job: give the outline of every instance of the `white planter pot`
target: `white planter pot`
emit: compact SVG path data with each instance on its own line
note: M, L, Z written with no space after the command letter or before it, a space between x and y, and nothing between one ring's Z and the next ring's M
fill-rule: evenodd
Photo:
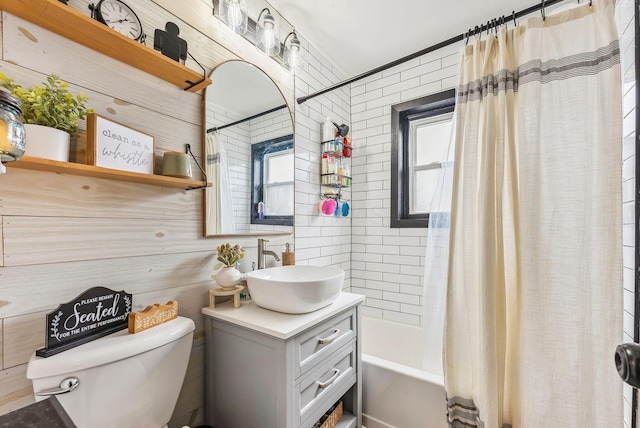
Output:
M54 160L68 162L69 160L70 138L70 134L64 131L49 127L39 125L25 124L26 144L26 148L25 155L30 156Z
M233 267L223 267L215 276L216 283L223 288L233 288L241 282L242 275L241 272Z

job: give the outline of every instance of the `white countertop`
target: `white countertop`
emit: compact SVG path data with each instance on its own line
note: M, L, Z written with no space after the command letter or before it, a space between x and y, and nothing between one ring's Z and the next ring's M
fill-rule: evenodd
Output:
M242 301L240 308L234 308L232 302L218 303L214 309L208 307L202 308L202 313L206 316L231 323L281 339L288 339L324 320L329 318L364 301L365 296L346 292L341 292L335 302L328 306L307 314L286 314L262 308L256 305L252 300Z

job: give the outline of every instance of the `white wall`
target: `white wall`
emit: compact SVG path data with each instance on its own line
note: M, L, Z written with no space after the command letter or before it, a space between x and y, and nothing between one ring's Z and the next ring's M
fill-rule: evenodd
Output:
M350 288L351 245L351 229L352 217L329 217L320 215L318 209L320 186L321 155L321 125L328 116L337 123L350 123L350 92L347 86L295 106L295 141L296 173L295 238L296 263L325 266L333 265L345 269L345 290ZM314 92L346 79L340 70L329 62L326 57L305 39L301 37L302 46L305 51L305 70L295 80L295 96L300 97ZM345 197L349 197L348 190Z
M352 291L366 295L364 314L421 325L425 242L427 231L423 229L390 229L390 164L391 160L390 105L455 87L460 43L437 51L357 82L351 85L353 138L354 142L353 172ZM622 57L624 104L624 162L623 166L624 258L624 342L633 341L634 298L635 228L635 95L634 0L618 0L615 18L619 28ZM625 387L625 425L631 427L631 387Z
M249 209L251 194L251 145L257 143L291 134L293 129L291 112L286 108L231 127L224 128L219 132L218 139L224 146L227 156L230 187L233 200L233 216L236 233L273 233L277 232L288 233L293 229L288 226L254 225L250 223ZM212 103L208 103L206 115L208 128L218 124L230 123L246 118L240 114L228 110Z
M417 325L421 325L424 264L427 229L406 229L390 228L391 167L391 105L453 88L457 83L457 77L461 44L455 44L410 61L352 84L353 161L352 165L353 185L352 272L352 291L366 295L363 313L370 315Z
M219 131L218 139L225 149L228 169L229 182L233 203L233 214L235 230L238 233L248 233L250 229L250 221L248 209L250 197L251 157L251 127L249 121L232 127L225 128ZM207 118L207 126L228 123L243 119L242 115L230 111L222 107L208 103Z
M251 120L249 124L251 131L251 144L255 144L287 135L293 134L292 117L288 109L282 109ZM252 232L285 232L293 229L289 226L265 225L260 225L250 224L248 229ZM248 175L250 179L251 176L251 152L249 152ZM249 193L247 196L250 201L251 195L251 187L249 187ZM295 194L290 196L294 198Z

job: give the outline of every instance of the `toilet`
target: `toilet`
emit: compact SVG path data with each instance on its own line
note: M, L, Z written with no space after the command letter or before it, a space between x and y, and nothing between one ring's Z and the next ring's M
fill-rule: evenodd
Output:
M77 382L77 386L69 392L54 395L78 428L165 428L173 413L185 377L193 339L194 323L190 318L178 317L172 320L136 334L129 334L127 330L117 332L47 358L32 355L27 367L27 378L32 380L36 402L48 398L51 392L67 387Z

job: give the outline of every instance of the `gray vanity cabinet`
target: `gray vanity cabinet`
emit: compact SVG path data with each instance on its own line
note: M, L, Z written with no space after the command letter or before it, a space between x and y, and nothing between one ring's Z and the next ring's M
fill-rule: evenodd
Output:
M337 428L361 427L361 377L360 305L365 297L350 293L343 293L332 305L309 314L295 315L282 314L257 307L253 302L243 302L240 308L234 309L230 302L211 308L204 308L206 327L206 351L205 422L217 428L310 428L338 401L343 401L343 416Z

